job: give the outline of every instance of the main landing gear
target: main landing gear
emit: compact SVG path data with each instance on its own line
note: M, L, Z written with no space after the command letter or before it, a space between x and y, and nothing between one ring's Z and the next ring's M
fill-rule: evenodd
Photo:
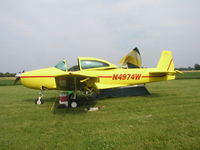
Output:
M39 105L44 103L43 96L43 94L41 90L39 93L39 97L35 100L35 104L38 104Z
M65 108L69 107L73 108L77 108L79 104L77 98L76 94L73 93L69 94L65 93L61 93L59 96L59 101L58 108Z
M70 107L73 108L79 107L78 106L77 98L76 94L74 95L75 94L70 94L69 97L69 102L68 102Z

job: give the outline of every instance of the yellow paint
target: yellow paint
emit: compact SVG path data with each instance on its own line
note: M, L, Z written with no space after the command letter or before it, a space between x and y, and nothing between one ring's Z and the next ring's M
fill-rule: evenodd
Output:
M29 88L38 89L42 89L42 87L45 87L49 89L56 89L57 87L56 88L55 76L62 75L66 75L66 72L64 71L62 71L56 68L52 67L52 68L41 69L27 72L21 74L21 83L25 86Z
M50 89L61 89L61 83L57 83L61 81L63 85L64 83L65 90L68 90L68 87L72 87L67 84L76 84L84 89L93 90L105 89L117 87L129 86L154 82L167 80L171 80L175 79L175 74L179 72L174 70L174 63L172 57L171 51L163 51L157 66L157 68L139 68L125 69L119 68L115 65L107 61L95 58L85 57L79 57L79 66L82 60L89 60L102 62L108 64L106 67L102 67L94 68L84 69L80 65L80 70L72 72L64 71L58 69L53 67L53 68L42 69L23 73L21 75L21 83L25 86L30 88L39 89L45 88ZM75 77L81 80L77 81L73 80Z

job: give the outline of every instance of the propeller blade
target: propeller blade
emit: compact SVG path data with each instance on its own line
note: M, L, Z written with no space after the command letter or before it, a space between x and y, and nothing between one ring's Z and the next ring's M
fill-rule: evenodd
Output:
M21 81L20 80L20 76L22 72L23 74L25 71L24 69L23 71L18 73L19 74L16 74L15 78L14 85L18 83L17 82Z
M17 82L20 81L20 76L16 76L16 78L14 82L14 84L15 86Z

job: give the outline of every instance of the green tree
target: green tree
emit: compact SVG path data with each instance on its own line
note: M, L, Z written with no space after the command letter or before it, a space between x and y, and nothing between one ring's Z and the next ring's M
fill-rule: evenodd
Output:
M0 77L13 77L17 74L15 73L10 73L8 72L4 73L0 72Z
M194 67L195 70L200 70L200 65L199 64L195 64Z

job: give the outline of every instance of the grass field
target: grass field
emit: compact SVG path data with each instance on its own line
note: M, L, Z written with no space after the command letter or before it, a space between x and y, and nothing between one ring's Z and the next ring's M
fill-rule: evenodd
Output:
M15 77L0 77L0 86L9 86L14 84ZM15 83L18 85L20 85L20 82Z
M177 79L200 79L200 72L184 72L184 74L177 74Z
M83 150L153 150L164 150L162 149L171 150L183 149L200 150L200 94L199 90L200 86L200 79L194 79L192 80L184 79L148 84L147 87L151 93L151 96L112 98L98 100L94 101L95 106L100 106L101 110L94 112L86 112L83 107L75 109L56 110L54 114L51 110L55 98L56 92L52 91L45 92L46 103L40 106L33 104L34 100L38 95L38 91L25 88L20 85L12 86L7 84L7 86L0 86L0 150L28 149L41 149L52 150L56 149Z

